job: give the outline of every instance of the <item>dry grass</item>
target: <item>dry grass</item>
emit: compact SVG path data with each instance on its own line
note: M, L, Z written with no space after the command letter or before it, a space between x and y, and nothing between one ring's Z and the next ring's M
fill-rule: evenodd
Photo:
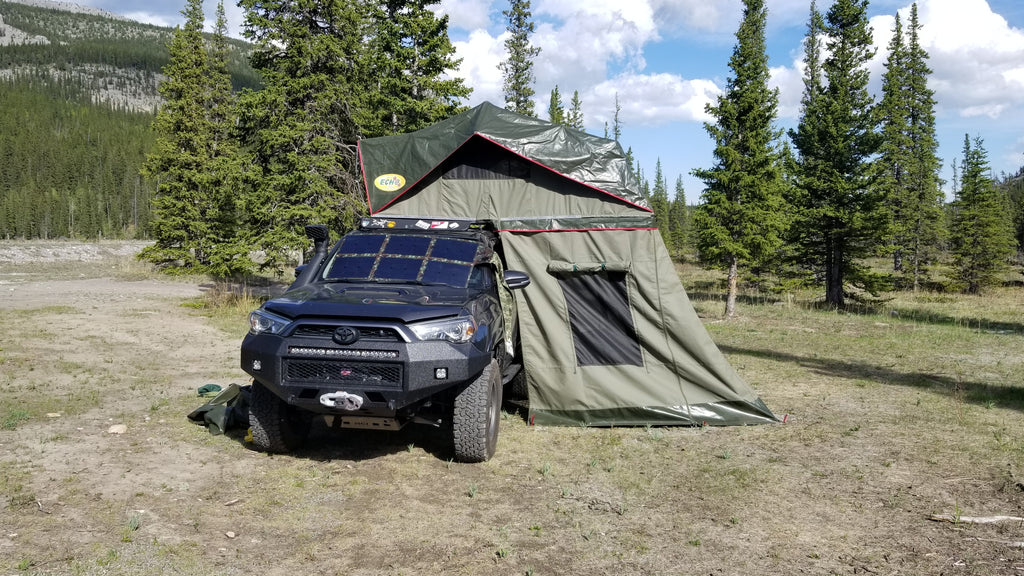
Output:
M0 433L0 572L24 574L424 574L1014 574L1024 570L1024 526L979 526L931 522L928 514L1024 516L1024 301L1018 288L999 291L983 298L934 294L898 294L878 309L841 313L816 309L812 295L750 298L739 306L740 318L724 322L716 293L687 284L717 344L785 424L740 428L557 428L528 426L512 408L503 417L498 454L480 466L452 463L442 434L419 426L390 434L316 429L309 448L290 456L269 456L249 451L240 433L216 437L185 421L184 414L196 405L195 381L240 381L234 353L250 300L213 310L173 307L199 346L230 351L203 359L183 386L179 367L160 355L114 355L114 363L162 385L128 387L111 399L98 378L80 386L100 396L94 409L53 422L33 416ZM33 360L49 353L45 338L0 340L0 372L33 366L37 385L62 370ZM88 426L112 413L136 419L123 438L94 438ZM58 318L75 310L0 310L4 326ZM218 333L199 330L221 314L230 319ZM110 345L87 370L109 375L101 358L117 349ZM3 387L24 386L22 377L0 376Z

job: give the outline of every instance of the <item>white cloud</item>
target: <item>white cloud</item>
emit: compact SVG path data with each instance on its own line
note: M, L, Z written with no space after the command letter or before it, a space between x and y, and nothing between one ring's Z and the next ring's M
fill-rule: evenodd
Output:
M705 106L715 100L722 91L710 80L689 80L676 75L663 73L650 75L624 74L600 83L589 92L590 101L603 103L598 105L585 106L585 117L594 119L597 123L612 122L616 94L621 108L620 120L629 125L654 126L675 122L704 122L712 119L705 111ZM589 112L595 108L601 108L600 112Z
M158 14L150 12L135 11L122 13L123 16L131 20L137 21L142 23L165 27L173 27L183 23L183 18L179 15L176 17L163 14Z
M441 0L440 4L434 11L449 15L449 30L464 30L471 31L479 29L487 29L490 25L491 0Z
M476 104L487 100L499 106L504 105L502 73L498 67L505 57L503 41L505 36L493 37L483 29L472 31L466 41L453 42L458 57L463 59L456 75L466 80L466 85L473 87L470 102Z
M1024 31L1010 27L1003 17L993 12L985 0L925 0L919 4L920 43L930 56L929 63L933 71L931 86L935 90L939 108L952 111L964 117L986 116L996 118L1024 103Z
M803 92L803 72L805 68L802 62L797 61L793 67L780 66L770 68L769 86L779 89L779 103L777 112L778 118L785 118L794 119L798 118L800 110L800 102Z
M733 33L742 13L742 3L738 0L650 0L657 14L658 20L668 30L685 30L716 33Z

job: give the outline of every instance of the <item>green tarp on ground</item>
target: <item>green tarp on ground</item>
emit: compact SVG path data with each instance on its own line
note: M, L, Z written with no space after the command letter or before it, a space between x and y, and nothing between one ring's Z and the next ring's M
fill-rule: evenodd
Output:
M434 219L469 219L490 222L499 233L506 268L529 273L533 283L516 295L531 418L535 423L577 425L741 425L776 421L773 414L724 359L691 306L619 143L483 104L467 112L415 133L363 140L359 147L369 205L374 216Z

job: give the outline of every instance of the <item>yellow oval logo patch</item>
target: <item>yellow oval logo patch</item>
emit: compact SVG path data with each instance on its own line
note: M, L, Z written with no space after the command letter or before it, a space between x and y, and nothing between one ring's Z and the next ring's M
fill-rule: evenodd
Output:
M386 174L380 176L374 180L374 186L378 189L387 192L391 192L399 190L404 187L406 182L403 176L396 174Z

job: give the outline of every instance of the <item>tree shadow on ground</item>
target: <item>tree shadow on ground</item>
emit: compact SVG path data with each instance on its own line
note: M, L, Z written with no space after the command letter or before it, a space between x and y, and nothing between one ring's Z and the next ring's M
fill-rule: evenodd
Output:
M753 306L758 305L774 305L783 301L778 296L765 294L757 295L737 294L736 301L740 304ZM691 301L702 302L713 302L725 304L725 292L686 291Z
M875 316L886 319L960 328L996 334L1024 334L1024 323L1003 321L977 317L957 317L929 310L895 306L885 301L849 302L846 306L838 308L838 312L860 316ZM736 301L740 304L750 306L770 306L782 303L783 299L777 296L768 294L756 295L747 295L739 294ZM703 291L687 291L690 301L725 303L725 292ZM802 301L795 305L806 309L827 312L836 312L836 307L822 300Z
M996 406L1024 412L1024 388L1017 386L988 384L981 382L961 380L953 377L931 373L915 372L902 372L892 368L868 364L802 356L764 349L752 349L721 345L720 349L727 354L743 355L758 358L793 363L821 375L840 378L869 380L888 385L896 385L927 390L982 406Z
M987 318L972 318L956 317L924 310L894 307L874 308L863 310L850 310L855 314L886 316L890 318L919 323L955 327L997 334L1024 334L1024 324L1016 322L1009 322L994 320Z

